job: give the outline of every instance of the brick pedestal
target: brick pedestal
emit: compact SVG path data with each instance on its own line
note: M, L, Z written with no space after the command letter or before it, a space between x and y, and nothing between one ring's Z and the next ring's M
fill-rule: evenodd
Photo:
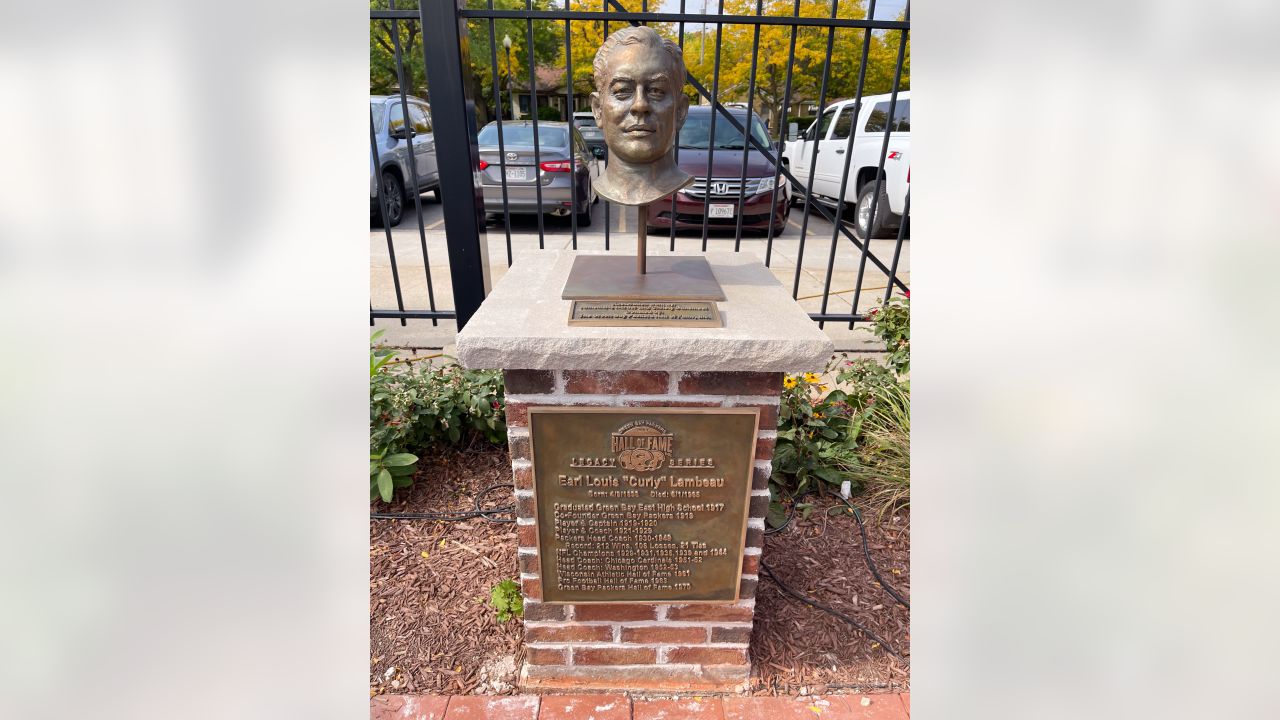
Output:
M707 254L727 299L720 304L724 328L642 327L568 327L569 302L559 298L576 252L564 251L531 254L513 265L458 338L458 357L467 367L504 368L509 439L515 487L520 578L524 596L525 663L520 676L525 688L664 691L731 691L744 689L750 675L749 646L755 611L755 600L783 373L823 367L834 347L766 268L749 255ZM543 602L529 418L530 406L585 407L759 408L738 602L680 602L566 604Z
M768 482L776 433L782 374L777 372L706 372L543 370L509 370L505 372L508 428L516 499L521 583L525 598L526 662L521 679L528 688L559 688L682 690L731 690L744 683L750 674L749 647L765 518L769 503ZM528 418L528 408L533 405L631 407L752 407L760 409L739 601L731 604L674 604L644 603L572 605L542 603Z

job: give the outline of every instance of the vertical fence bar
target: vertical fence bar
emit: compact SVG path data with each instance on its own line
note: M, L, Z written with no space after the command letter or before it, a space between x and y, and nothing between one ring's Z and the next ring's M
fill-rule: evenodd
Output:
M781 114L782 120L779 129L779 136L780 148L784 146L786 133L789 123L790 106L792 83L792 73L794 62L797 37L797 26L792 25L790 32L790 42L787 67L784 85L784 94ZM778 150L774 176L774 187L771 197L771 207L776 206L778 189L782 173L781 150ZM768 231L766 246L765 267L770 265L772 248L774 236L774 229L771 222ZM795 0L793 16L798 18L800 11L800 0ZM791 203L791 197L786 197L787 202Z
M752 57L749 77L747 97L747 110L743 143L743 151L740 175L740 189L738 202L734 252L740 251L743 221L743 209L745 202L747 179L746 174L749 152L751 144L749 139L752 128L752 116L758 53L759 47L760 25L756 24L753 29L753 36ZM763 0L757 0L756 16L762 15ZM769 215L769 225L773 224L773 207L771 204Z
M569 137L568 141L571 179L570 185L571 205L570 213L571 221L571 237L572 249L578 250L578 223L577 218L578 180L577 147L574 134L576 127L574 116L574 86L572 66L570 22L567 18L564 22L565 32L566 77L566 113L569 127L568 131ZM566 11L570 11L570 0L565 0L564 5ZM587 212L591 209L588 197ZM583 158L584 166L587 160Z
M499 170L501 177L501 187L503 203L503 214L505 229L506 253L508 268L513 263L511 236L508 190L506 175L505 147L502 112L503 105L498 80L498 71L496 47L495 26L495 19L489 18L488 23L491 68L493 81L493 89L495 100L496 127L498 135L499 159ZM487 0L488 9L493 10L493 0ZM508 64L508 85L510 88L510 68Z
M398 21L393 18L391 24L396 71L402 115L406 130L406 140L411 188L406 189L413 195L416 219L419 231L430 308L433 312L437 309L435 304L431 269L423 222L418 175L416 169L417 156L416 129L413 125L406 93ZM395 0L389 0L389 9L395 11ZM431 320L433 326L438 326L439 322L434 316Z
M433 42L423 42L424 61L433 104L433 118L443 137L457 140L437 145L437 158L440 170L441 194L458 330L462 330L479 307L489 289L483 195L475 177L479 160L476 126L474 87L471 74L466 21L459 12L464 6L464 0L421 3L419 10L422 28L439 28Z
M676 197L678 190L671 194L671 208L670 217L671 221L670 234L670 243L669 252L675 252L675 241L677 229L677 202ZM685 24L682 20L678 25L678 42L681 52L681 56L683 60L684 38L684 30ZM673 155L675 162L678 167L680 145L678 135L677 137ZM680 0L679 12L683 16L685 12L686 0ZM683 84L681 87L681 93L683 93Z
M534 153L534 165L535 191L538 207L536 214L539 232L539 249L544 249L545 233L542 187L542 172L540 154L537 84L535 61L534 34L532 16L532 0L526 0L526 10L530 13L526 18L526 48L531 100L530 104Z
M910 188L909 186L905 197L902 218L900 223L896 240L894 254L891 263L890 277L896 280L896 275L910 209ZM893 288L893 282L891 281L886 283L885 294L883 299L883 303L887 304L892 294Z
M707 167L704 189L704 201L702 229L702 252L706 252L708 244L709 220L709 207L711 194L716 122L718 113L716 110L719 106L718 89L722 43L723 23L717 23L712 89L711 94L712 110L709 128ZM723 15L723 0L718 1L718 14Z
M379 209L382 225L385 231L398 310L403 313L404 308L395 255L394 244L391 230L386 211L386 189L382 178L383 174L377 144L372 108L370 108L370 136L371 150L375 171ZM402 326L406 326L406 320L402 317L400 321ZM387 114L389 120L389 110Z
M872 194L867 236L863 238L863 244L851 310L852 318L849 323L849 329L853 328L858 315L858 303L860 299L862 279L864 275L868 251L872 238L870 237L879 197L885 178L884 167L891 135L895 128L895 114L906 44L908 37L908 30L904 28L901 32L884 136L878 162L876 179ZM909 21L910 4L909 0L904 9L904 17ZM887 283L891 288L896 277L892 275Z
M605 222L605 227L604 240L606 253L610 248L611 202L606 198L604 202ZM609 24L608 17L610 0L602 0L602 12L604 15L602 36L607 39L609 35ZM605 162L607 167L611 153L606 150L606 155Z
M869 55L871 32L869 28L864 31L864 38L853 106L846 105L842 115L852 107L852 118L845 148L845 155L837 204L833 225L831 243L820 313L825 316L828 308L834 265L845 204L845 196L856 134L861 111L861 105ZM871 20L874 15L876 0L870 0L866 17ZM825 327L825 321L819 320L819 328ZM836 121L838 127L838 117Z
M810 167L805 189L806 199L797 254L796 269L793 284L793 298L798 298L798 287L802 270L802 263L808 223L813 199L812 187L815 175L819 138L815 138L813 148L810 154ZM828 83L835 28L831 25L828 29L828 36L820 88L818 109L814 129L821 132ZM839 0L832 0L831 19L836 19ZM832 222L838 224L839 218L833 217Z

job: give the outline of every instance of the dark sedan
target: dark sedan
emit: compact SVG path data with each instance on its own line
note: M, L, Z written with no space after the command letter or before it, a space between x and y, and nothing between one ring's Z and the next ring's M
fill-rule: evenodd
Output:
M579 226L589 226L591 222L590 208L598 199L592 183L600 174L599 162L588 149L579 132L563 122L542 121L538 123L537 154L535 148L532 121L504 121L501 126L503 142L500 151L498 124L487 124L478 135L480 157L479 170L486 213L500 214L504 211L503 182L505 173L507 209L512 213L548 213L558 216L576 213Z
M693 183L675 194L675 222L677 229L702 228L704 221L711 227L736 229L740 214L743 229L767 231L772 223L774 234L780 234L785 228L790 208L790 192L785 178L780 178L775 202L774 183L776 166L753 146L747 149L746 169L743 173L743 151L746 144L745 137L722 116L716 119L714 142L711 136L711 106L690 107L688 117L679 135L678 161L682 170L696 177ZM671 195L649 205L648 226L655 230L670 228L673 220ZM759 117L752 113L750 129L752 136L765 147L773 147ZM729 109L730 113L745 127L748 113L741 109ZM709 182L707 175L709 154L712 166Z

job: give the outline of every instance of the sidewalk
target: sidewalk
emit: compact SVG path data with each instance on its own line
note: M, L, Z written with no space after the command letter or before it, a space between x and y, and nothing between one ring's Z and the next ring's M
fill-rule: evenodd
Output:
M796 697L698 697L669 700L631 699L623 694L491 696L380 695L371 699L371 720L683 720L813 720L908 720L910 707L909 693L898 694L838 695Z

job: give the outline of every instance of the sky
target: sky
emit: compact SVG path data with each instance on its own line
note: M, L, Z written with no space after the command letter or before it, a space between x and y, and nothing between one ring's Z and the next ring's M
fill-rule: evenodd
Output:
M895 19L905 6L908 0L880 0L877 4L875 15L872 19ZM661 12L679 12L680 0L661 0ZM694 12L701 13L703 0L685 0L686 12ZM717 4L717 0L706 0L707 12L714 15ZM651 0L650 6L655 5Z

